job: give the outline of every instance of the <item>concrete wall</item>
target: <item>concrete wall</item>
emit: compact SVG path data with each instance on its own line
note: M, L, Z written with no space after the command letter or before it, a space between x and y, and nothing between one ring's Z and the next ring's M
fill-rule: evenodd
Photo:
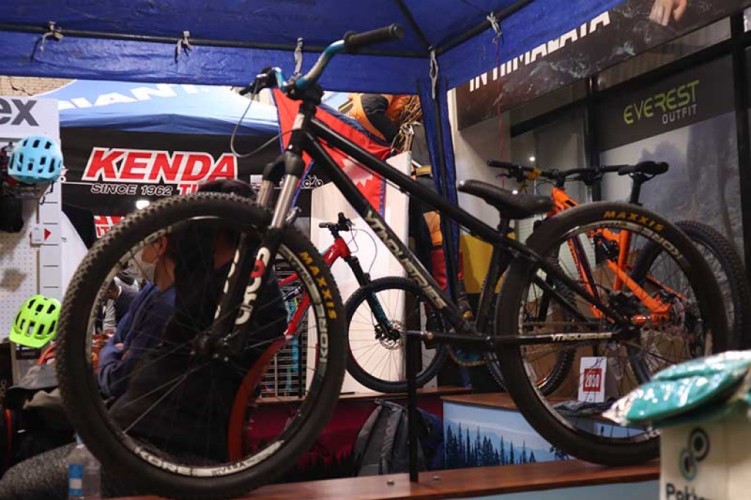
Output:
M72 81L67 79L53 78L20 77L0 76L0 95L9 96L17 95L30 96L49 91L54 90Z

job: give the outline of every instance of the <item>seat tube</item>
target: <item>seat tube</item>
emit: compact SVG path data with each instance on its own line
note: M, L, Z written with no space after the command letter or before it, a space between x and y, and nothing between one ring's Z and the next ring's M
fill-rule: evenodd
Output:
M478 331L482 333L487 333L487 327L492 316L495 291L498 281L508 266L509 262L509 257L508 253L498 247L494 246L492 252L490 263L484 280L482 286L477 311L476 323ZM508 237L510 230L510 220L502 216L498 226L498 231Z

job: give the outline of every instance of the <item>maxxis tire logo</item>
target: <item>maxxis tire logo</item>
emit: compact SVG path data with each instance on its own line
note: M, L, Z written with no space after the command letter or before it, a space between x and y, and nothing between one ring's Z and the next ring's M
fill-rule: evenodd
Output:
M686 480L690 481L694 479L698 473L699 463L706 458L710 450L710 441L707 432L700 428L695 428L689 435L686 448L681 449L679 460L679 468L682 475Z

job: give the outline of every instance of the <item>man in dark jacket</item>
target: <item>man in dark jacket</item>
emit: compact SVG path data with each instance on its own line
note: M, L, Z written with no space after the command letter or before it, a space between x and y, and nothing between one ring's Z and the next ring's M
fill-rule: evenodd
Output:
M120 321L125 317L130 307L130 305L138 294L138 288L132 285L127 284L117 276L110 284L107 290L107 299L103 321L102 330L108 332L115 330Z

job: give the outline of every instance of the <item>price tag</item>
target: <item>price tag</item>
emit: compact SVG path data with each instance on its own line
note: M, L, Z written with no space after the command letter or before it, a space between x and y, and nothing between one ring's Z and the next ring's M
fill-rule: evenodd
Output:
M605 398L605 381L607 365L607 358L603 357L582 357L580 363L578 400L582 402L604 402Z

